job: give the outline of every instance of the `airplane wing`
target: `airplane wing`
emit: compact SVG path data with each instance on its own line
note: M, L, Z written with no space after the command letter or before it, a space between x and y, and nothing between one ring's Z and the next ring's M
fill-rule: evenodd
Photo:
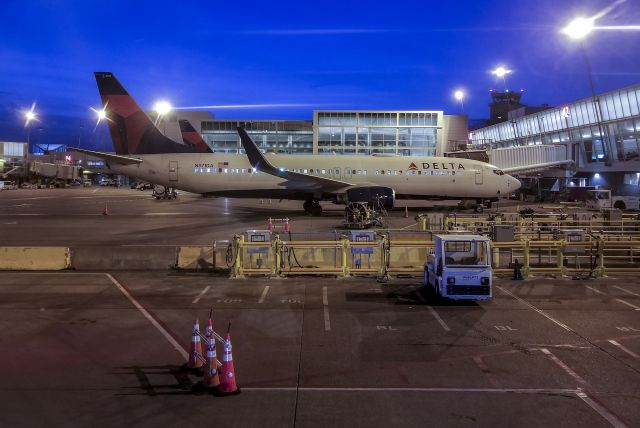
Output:
M144 161L141 159L125 156L107 153L89 150L77 148L69 148L69 150L90 155L110 162L124 165L133 164L138 164Z
M278 168L272 165L261 152L252 139L242 127L237 128L242 144L251 165L258 171L285 179L280 185L289 189L302 190L322 190L332 192L356 186L353 183L291 171Z

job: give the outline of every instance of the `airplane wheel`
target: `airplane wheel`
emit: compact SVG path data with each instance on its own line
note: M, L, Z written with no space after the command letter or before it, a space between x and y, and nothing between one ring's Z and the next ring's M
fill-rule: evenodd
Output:
M318 202L316 201L305 201L303 205L303 209L309 214L312 216L320 216L322 213L322 208Z
M313 206L311 210L311 215L314 216L321 216L323 210L319 203L316 202Z
M311 210L313 205L313 201L308 200L303 203L303 208L306 213L311 214Z
M479 204L475 206L474 211L477 213L482 213L483 211L483 206L480 204Z

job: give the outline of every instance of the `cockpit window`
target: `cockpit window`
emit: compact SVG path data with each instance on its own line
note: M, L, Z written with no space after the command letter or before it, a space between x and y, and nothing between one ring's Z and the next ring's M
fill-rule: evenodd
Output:
M494 169L493 172L498 175L500 175L500 176L505 174L502 170L496 169Z

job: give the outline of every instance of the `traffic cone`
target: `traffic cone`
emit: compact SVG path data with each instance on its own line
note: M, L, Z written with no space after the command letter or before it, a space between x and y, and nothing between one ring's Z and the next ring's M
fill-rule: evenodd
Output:
M221 370L220 384L215 391L220 395L230 395L239 394L240 390L237 386L235 378L235 373L232 354L232 348L229 330L230 330L230 322L229 325L224 346L223 358Z
M405 206L405 211L404 218L408 218L409 217L408 210L408 206Z
M218 373L215 336L213 332L212 320L210 316L207 326L207 348L203 370L203 386L208 388L220 386L220 379Z
M286 233L290 232L290 228L289 219L287 218L285 219L284 228L284 232Z
M267 227L268 231L271 232L273 231L273 225L272 220L270 217L269 220Z
M187 364L187 368L192 369L200 369L203 365L201 358L203 354L202 351L202 347L200 339L200 332L198 320L196 319L194 322L192 330L192 338L190 346L189 355L189 359Z
M108 207L106 201L105 204L102 214L103 215L108 215Z

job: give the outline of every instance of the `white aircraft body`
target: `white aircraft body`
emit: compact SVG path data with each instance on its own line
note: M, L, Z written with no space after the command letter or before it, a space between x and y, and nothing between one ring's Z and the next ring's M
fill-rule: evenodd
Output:
M104 159L113 171L153 183L207 196L286 199L305 200L304 210L317 216L322 212L318 201L329 200L340 203L365 202L392 207L396 199L442 199L492 201L505 197L520 187L520 181L492 165L475 160L445 157L410 156L297 155L263 154L243 129L238 129L246 154L186 153L172 145L183 146L164 137L110 73L96 73L117 155L81 149L76 150ZM150 153L154 145L177 152L165 153ZM142 148L141 153L134 150Z

